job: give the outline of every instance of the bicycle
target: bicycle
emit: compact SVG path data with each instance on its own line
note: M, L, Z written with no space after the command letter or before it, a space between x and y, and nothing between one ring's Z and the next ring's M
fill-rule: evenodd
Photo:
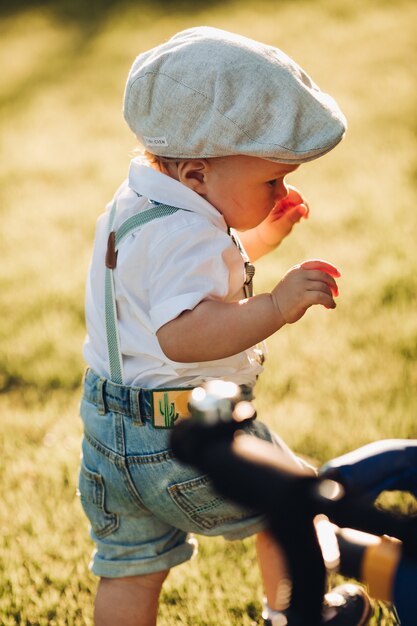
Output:
M328 463L314 476L302 468L289 465L285 457L271 444L244 434L245 425L257 417L252 402L245 399L236 385L214 381L193 391L189 405L191 417L174 427L171 441L174 454L182 461L193 465L209 475L216 490L225 497L267 516L271 531L284 548L292 580L292 591L289 609L293 623L299 626L319 626L327 570L337 568L341 574L367 583L372 597L393 603L403 626L416 626L417 594L411 592L417 586L417 517L396 515L392 512L375 508L374 499L384 490L402 490L417 494L417 441L393 440L371 444ZM285 501L285 516L280 504Z

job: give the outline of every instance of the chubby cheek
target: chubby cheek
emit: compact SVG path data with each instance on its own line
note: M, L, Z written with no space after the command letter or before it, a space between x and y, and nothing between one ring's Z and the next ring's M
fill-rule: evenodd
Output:
M235 210L236 221L240 221L242 229L248 230L257 226L268 217L268 216L274 208L276 203L271 197L265 198L258 197L248 198L245 203L240 203L239 208Z
M267 218L269 214L273 211L279 201L275 198L274 197L270 197L266 199L259 205L257 213L259 218L259 221L262 221Z
M240 230L247 230L255 227L263 221L270 213L276 205L276 201L272 194L264 195L245 193L240 190L236 193L231 189L224 188L221 193L213 193L205 197L223 216L228 226Z

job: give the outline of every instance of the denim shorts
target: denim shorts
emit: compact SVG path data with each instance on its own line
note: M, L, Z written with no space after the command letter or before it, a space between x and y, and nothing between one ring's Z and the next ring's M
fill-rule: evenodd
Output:
M104 577L119 577L140 575L165 570L186 561L192 557L196 544L190 533L212 536L222 535L227 539L241 539L254 534L266 527L265 518L225 500L213 489L207 476L175 459L170 448L171 429L154 428L149 417L132 412L132 403L129 399L128 388L111 383L112 395L105 395L106 381L88 369L84 383L84 392L81 404L81 414L84 425L83 452L79 477L79 492L82 506L91 524L91 536L96 545L90 569L97 575ZM255 420L247 426L248 433L286 449L285 445L262 422Z

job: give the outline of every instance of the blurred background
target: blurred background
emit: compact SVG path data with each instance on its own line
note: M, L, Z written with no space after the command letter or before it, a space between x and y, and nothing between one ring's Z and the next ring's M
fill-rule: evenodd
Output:
M417 267L416 36L417 4L411 0L266 0L193 2L168 0L18 1L0 3L0 198L1 230L0 297L2 322L0 326L0 485L0 623L4 625L92 625L92 599L96 582L87 569L92 546L75 492L81 433L78 407L83 369L84 286L96 220L125 176L136 141L123 120L121 109L125 78L136 55L190 26L209 25L231 30L284 49L337 101L348 118L349 128L345 141L328 155L299 169L289 180L310 200L311 214L275 252L257 263L256 291L270 290L291 265L318 256L336 264L342 273L337 310L316 309L269 340L268 364L257 388L258 412L294 449L319 463L373 440L393 437L416 438L417 378ZM200 540L200 556L172 572L162 596L160 625L252 625L260 623L260 585L254 561L253 540L229 545L220 540ZM377 603L373 624L392 625L390 609ZM387 505L415 511L414 503L395 496L382 501Z

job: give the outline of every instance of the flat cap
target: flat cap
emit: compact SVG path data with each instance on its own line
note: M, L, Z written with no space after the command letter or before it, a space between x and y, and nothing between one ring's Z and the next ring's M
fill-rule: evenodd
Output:
M321 91L311 79L295 62L279 49L235 34L211 27L197 27L180 32L164 43L138 56L134 62L127 79L124 101L124 116L129 126L142 144L151 152L160 156L179 158L203 158L242 154L284 163L301 163L318 158L329 151L341 141L346 129L346 120L333 98Z

